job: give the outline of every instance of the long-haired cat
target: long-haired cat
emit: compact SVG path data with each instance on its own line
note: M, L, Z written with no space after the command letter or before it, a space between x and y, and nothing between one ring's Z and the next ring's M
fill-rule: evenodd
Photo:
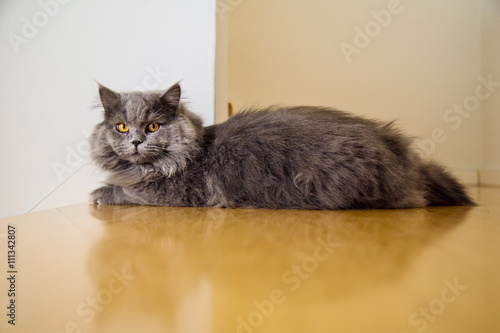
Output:
M99 93L104 111L104 120L97 125L90 138L92 156L97 165L110 172L107 184L91 193L91 202L99 204L131 204L173 206L209 206L235 208L242 207L281 209L339 209L412 208L433 205L474 205L461 184L439 165L424 161L410 148L411 141L391 125L366 119L328 108L302 106L294 107L275 107L238 113L222 124L204 127L200 118L180 103L181 87L176 83L165 92L138 92L116 93L100 84Z

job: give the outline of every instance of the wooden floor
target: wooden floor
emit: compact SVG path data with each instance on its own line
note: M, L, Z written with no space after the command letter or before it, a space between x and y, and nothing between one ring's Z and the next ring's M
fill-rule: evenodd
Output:
M474 188L470 190L481 205L473 208L450 207L402 210L356 211L290 211L104 206L76 205L0 220L1 241L0 256L2 275L0 286L1 321L0 332L135 332L243 333L258 332L326 332L387 332L491 333L500 331L500 188ZM16 243L9 250L9 238Z

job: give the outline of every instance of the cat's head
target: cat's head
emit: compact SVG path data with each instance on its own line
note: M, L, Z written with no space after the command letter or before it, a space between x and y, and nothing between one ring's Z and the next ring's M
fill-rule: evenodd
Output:
M118 171L137 165L147 168L154 167L169 176L184 168L189 160L199 150L199 141L202 131L201 119L189 111L180 103L181 89L179 84L175 84L165 92L136 92L118 93L99 84L99 93L100 101L104 110L104 121L97 125L90 138L91 152L93 159L104 169Z

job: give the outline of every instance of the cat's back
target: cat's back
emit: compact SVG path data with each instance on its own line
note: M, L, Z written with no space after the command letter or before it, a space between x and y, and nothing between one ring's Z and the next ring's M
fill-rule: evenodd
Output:
M213 205L236 207L242 206L276 208L318 208L325 209L353 207L358 203L351 201L360 193L365 193L376 202L384 172L384 165L392 170L396 159L406 159L405 143L390 126L331 109L312 107L295 107L291 108L273 108L256 111L247 111L232 117L224 123L210 127L205 136L212 138L207 145L205 170L207 175L208 192L213 194L209 202ZM374 206L376 203L367 203L366 206Z
M247 110L236 114L223 123L216 126L215 131L216 142L221 143L228 140L241 142L255 139L269 141L284 139L288 140L303 139L325 138L325 136L348 137L373 134L381 124L340 111L328 108L301 106L295 107L273 107L257 110Z

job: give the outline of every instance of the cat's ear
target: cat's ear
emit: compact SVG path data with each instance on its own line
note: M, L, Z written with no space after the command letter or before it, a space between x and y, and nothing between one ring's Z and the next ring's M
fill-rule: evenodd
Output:
M112 90L98 83L99 87L99 94L101 102L105 111L105 115L108 115L116 110L120 103L120 95Z
M180 86L177 82L176 84L169 88L165 93L160 96L161 103L171 108L175 108L176 111L179 105L181 94L181 88Z

